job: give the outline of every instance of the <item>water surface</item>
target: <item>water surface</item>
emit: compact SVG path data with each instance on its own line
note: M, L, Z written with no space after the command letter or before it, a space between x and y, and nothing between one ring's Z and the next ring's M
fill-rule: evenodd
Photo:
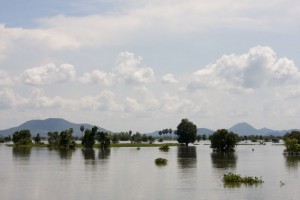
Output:
M77 200L87 199L92 200L104 199L109 200L118 199L131 200L190 199L299 199L300 193L300 157L286 157L282 155L284 147L279 145L239 145L235 153L227 154L213 153L209 146L201 144L196 146L187 147L172 147L169 152L164 152L155 147L151 148L142 148L138 150L134 148L113 148L104 151L99 149L89 150L77 149L73 151L58 151L45 148L12 148L0 143L0 161L1 165L0 176L1 185L0 189L1 199L10 200L46 200L51 199ZM242 185L233 187L224 185L222 181L223 174L230 172L251 176L261 176L265 182L261 185L253 186ZM158 167L153 162L158 156L168 159L167 166ZM285 185L280 184L281 180Z

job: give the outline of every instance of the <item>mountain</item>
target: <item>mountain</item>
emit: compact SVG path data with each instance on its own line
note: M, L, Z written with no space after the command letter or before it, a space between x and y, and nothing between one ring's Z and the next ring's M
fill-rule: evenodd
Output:
M209 136L207 135L212 135L215 131L205 128L198 128L197 130L197 134L200 135L204 135Z
M48 132L51 132L58 131L58 132L72 128L74 132L73 133L74 136L80 136L83 134L80 130L80 126L82 125L87 129L91 129L94 125L84 123L82 124L78 124L72 123L64 119L58 118L48 118L50 119L40 120L31 120L24 123L16 127L15 127L0 131L0 135L3 136L12 135L14 132L27 129L30 130L32 136L34 136L38 133L42 136L46 136ZM103 128L99 127L99 131L103 131L110 132Z
M228 130L233 132L241 136L250 135L261 135L265 136L269 135L278 136L282 136L288 132L290 132L294 130L298 130L299 132L299 129L281 130L274 130L266 128L259 129L259 130L257 129L245 122L243 122L235 125L229 129Z
M266 128L263 128L258 130L259 135L269 135L271 133L277 133L278 132L279 134L279 131L274 130Z
M259 135L259 131L252 126L245 122L241 122L243 123L239 123L235 125L229 129L228 130L235 133L239 135Z

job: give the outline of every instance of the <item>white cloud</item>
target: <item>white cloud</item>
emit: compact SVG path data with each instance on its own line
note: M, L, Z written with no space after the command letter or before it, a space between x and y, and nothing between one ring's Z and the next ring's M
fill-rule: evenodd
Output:
M86 84L98 84L109 85L113 85L116 81L116 75L113 73L109 73L98 70L95 70L90 73L85 73L81 79L80 77L81 82L85 83Z
M281 86L287 84L294 84L299 83L300 72L292 60L285 58L277 58L276 53L269 47L256 46L250 49L247 53L240 55L230 54L232 55L224 55L215 63L207 65L204 69L201 69L194 73L192 77L192 81L188 84L188 88L193 89L202 89L209 88L235 90L243 90L247 91L260 88Z
M12 79L8 73L4 71L0 70L0 86L3 86L12 85L13 83Z
M49 63L49 64L25 70L19 78L22 81L27 84L32 85L45 85L50 84L63 83L71 81L75 79L76 73L74 66L73 66L69 64L64 64L58 67L54 64L53 63Z
M37 20L39 23L37 28L15 28L7 27L3 24L0 25L0 52L2 52L9 46L18 47L20 41L28 41L25 45L32 45L36 47L45 47L53 50L76 49L88 46L100 46L105 47L117 44L123 44L145 35L170 34L195 33L227 28L254 30L262 31L264 29L273 33L276 31L281 32L288 29L294 30L298 24L299 13L297 8L299 4L293 1L288 4L283 0L260 2L262 1L253 1L249 2L245 1L230 0L218 1L214 0L209 2L196 0L179 0L175 1L130 1L130 3L115 4L121 7L114 12L96 15L87 15L78 17L61 15L49 17ZM160 30L159 32L153 30Z
M120 80L123 80L128 83L137 84L141 84L148 83L154 81L154 73L151 67L138 67L142 60L142 57L135 57L133 53L127 52L121 52L118 56L117 61L117 65L115 69L113 70Z
M3 88L5 89L0 90L0 109L3 109L14 108L22 105L28 103L28 101L27 99L22 97L14 92L13 90L8 88Z
M143 67L139 66L142 60L142 57L135 57L134 53L126 52L121 52L118 56L116 62L116 67L113 68L112 72L104 72L100 70L95 70L90 73L85 73L81 79L80 77L80 81L85 84L90 83L95 83L102 84L108 86L113 85L117 83L124 83L136 85L151 83L154 79L154 72L152 68L148 67Z
M169 74L164 75L162 78L162 82L165 83L169 83L170 84L179 82L175 79L174 75L169 73Z

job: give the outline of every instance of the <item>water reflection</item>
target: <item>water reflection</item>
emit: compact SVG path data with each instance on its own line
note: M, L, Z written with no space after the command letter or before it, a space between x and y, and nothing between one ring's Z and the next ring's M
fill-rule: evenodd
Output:
M237 158L237 156L235 152L224 153L220 152L212 152L211 155L211 159L213 167L218 168L226 168L224 169L232 168L236 168Z
M30 156L31 152L31 147L13 147L12 152L13 152L13 156L16 158L18 158L24 160L28 160Z
M61 159L71 159L72 157L72 155L75 150L67 149L57 149L59 150L55 150L58 152Z
M95 150L93 149L82 149L82 154L85 160L95 160Z
M297 169L299 165L300 161L300 156L285 156L286 166L286 167L290 168L294 168Z
M102 149L103 148L99 149L98 156L99 159L108 159L110 155L110 148L106 148Z
M179 146L177 149L177 161L180 167L183 168L195 168L197 163L197 156L196 147L194 146L187 147L185 146Z

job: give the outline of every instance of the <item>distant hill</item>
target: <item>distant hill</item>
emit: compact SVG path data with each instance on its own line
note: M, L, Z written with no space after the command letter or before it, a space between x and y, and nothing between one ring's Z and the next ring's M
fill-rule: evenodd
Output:
M213 134L215 131L205 128L198 128L197 130L197 134L204 135L208 135L206 136ZM159 131L155 131L151 133L146 134L150 136L151 135L153 137L159 137L160 135L159 136ZM168 137L170 137L174 138L175 136L174 132L171 134L167 134Z
M198 128L197 130L197 134L200 135L204 135L208 136L213 134L215 131L205 128Z
M290 132L294 130L299 130L299 129L281 130L274 130L266 128L258 129L255 128L249 124L245 122L243 122L235 125L229 129L228 130L233 132L241 136L250 135L260 135L265 136L269 135L278 136L282 136L288 132Z
M239 135L258 135L258 130L256 129L252 126L245 122L241 122L243 123L239 123L228 129L230 131L235 133Z
M82 134L80 130L80 126L82 125L87 129L91 129L94 125L84 123L80 124L78 124L72 123L64 119L58 118L48 118L50 119L40 120L31 120L24 123L16 127L11 128L4 130L0 130L0 135L3 136L12 135L14 132L27 129L31 131L31 135L35 136L38 132L41 136L46 136L48 132L51 132L58 131L58 132L72 128L74 132L73 133L74 136L81 136ZM99 127L98 127L100 131L107 131L106 129Z

